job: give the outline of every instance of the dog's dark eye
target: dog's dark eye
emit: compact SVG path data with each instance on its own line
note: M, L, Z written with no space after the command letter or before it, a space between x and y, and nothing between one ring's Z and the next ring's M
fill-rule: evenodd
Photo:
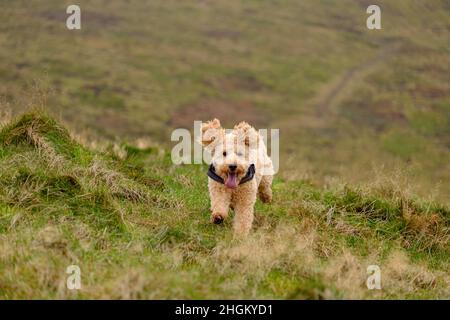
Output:
M227 152L224 151L223 154L224 158L225 156L226 158Z

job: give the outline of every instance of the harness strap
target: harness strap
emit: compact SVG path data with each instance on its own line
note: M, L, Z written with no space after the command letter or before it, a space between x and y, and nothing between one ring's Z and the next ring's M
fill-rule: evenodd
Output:
M215 171L213 164L211 164L207 173L208 177L217 182L223 184L225 183L223 178L218 175ZM253 179L255 174L255 165L251 164L246 174L241 180L239 183L239 185L243 184Z

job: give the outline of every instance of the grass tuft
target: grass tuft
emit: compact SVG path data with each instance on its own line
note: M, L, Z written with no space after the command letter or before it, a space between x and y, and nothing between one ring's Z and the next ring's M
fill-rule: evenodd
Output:
M290 299L391 298L449 298L449 207L412 196L395 183L356 187L335 184L323 189L302 180L285 181L277 177L274 183L274 202L268 205L257 202L255 226L247 239L233 239L230 220L219 226L209 224L209 202L206 184L205 168L201 166L173 166L168 153L155 147L140 148L132 145L110 146L101 151L90 149L77 142L66 129L48 115L35 111L13 120L2 127L0 135L0 298L205 298L267 298ZM65 289L66 267L73 264L79 265L82 273L82 289L75 292ZM383 290L375 292L365 288L366 268L372 264L380 265Z

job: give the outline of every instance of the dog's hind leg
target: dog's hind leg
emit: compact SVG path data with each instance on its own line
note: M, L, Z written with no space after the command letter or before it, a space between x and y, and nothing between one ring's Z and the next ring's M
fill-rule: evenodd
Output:
M258 188L258 194L261 201L265 203L268 203L272 201L272 190L271 188L273 177L272 175L266 175L262 177L262 178Z

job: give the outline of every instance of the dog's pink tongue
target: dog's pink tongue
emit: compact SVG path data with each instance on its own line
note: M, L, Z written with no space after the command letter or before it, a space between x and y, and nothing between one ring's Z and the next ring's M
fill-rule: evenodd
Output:
M237 187L237 181L236 174L234 173L230 173L227 178L225 182L226 187L233 189Z

